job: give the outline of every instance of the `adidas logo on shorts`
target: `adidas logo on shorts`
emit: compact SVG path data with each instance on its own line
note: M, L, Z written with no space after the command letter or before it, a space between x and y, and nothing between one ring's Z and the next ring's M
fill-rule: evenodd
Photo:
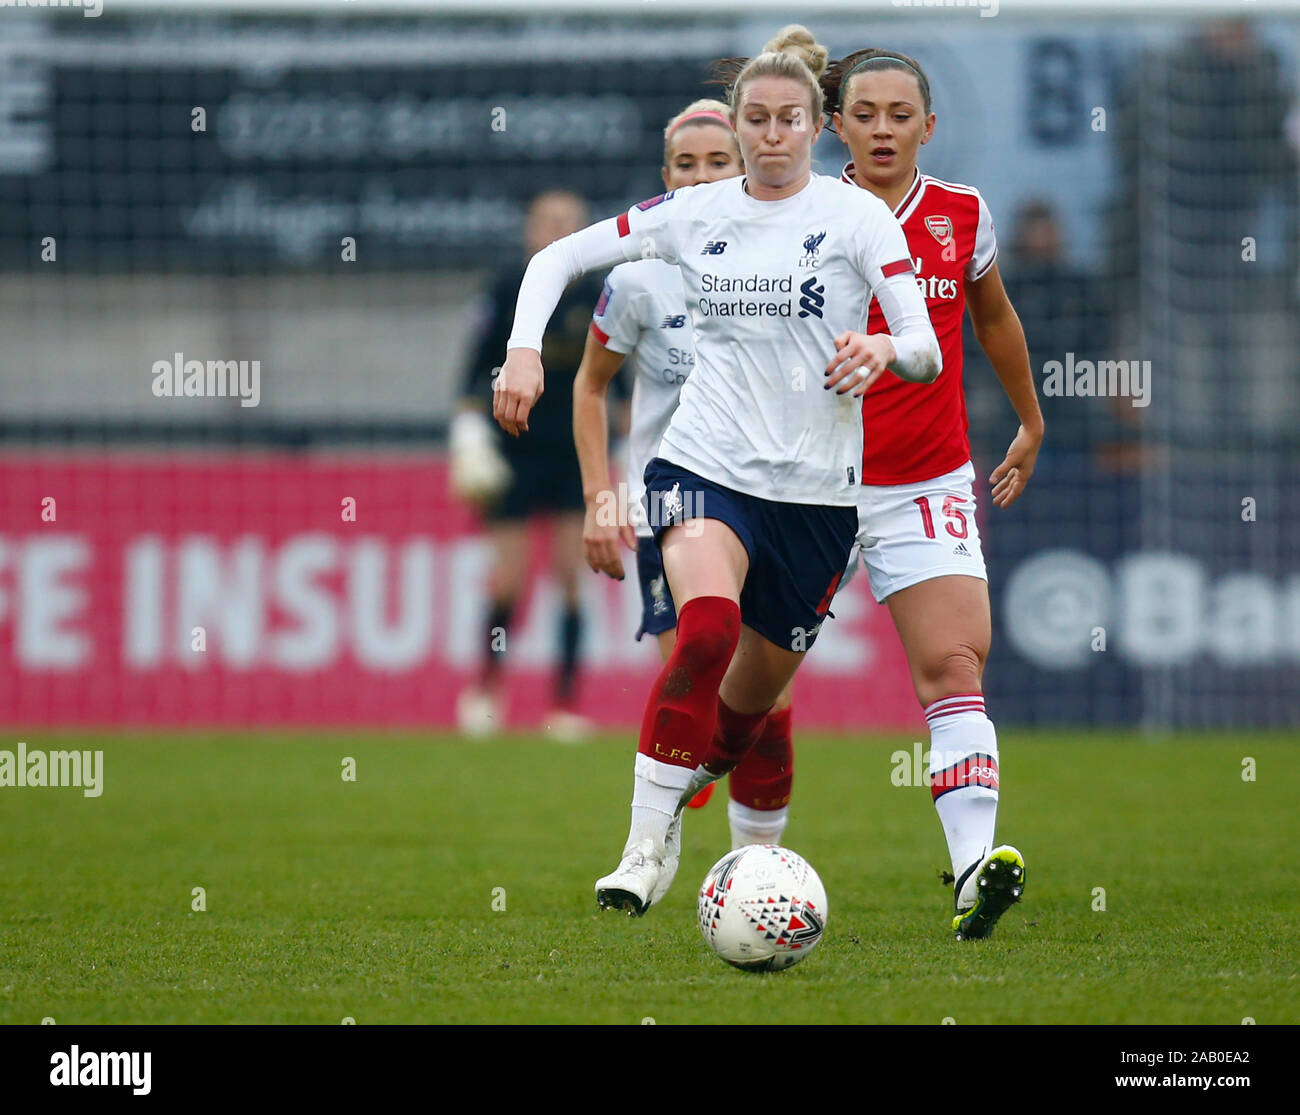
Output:
M953 550L954 555L965 556L969 557L972 556L969 550L965 547L964 543L959 543Z

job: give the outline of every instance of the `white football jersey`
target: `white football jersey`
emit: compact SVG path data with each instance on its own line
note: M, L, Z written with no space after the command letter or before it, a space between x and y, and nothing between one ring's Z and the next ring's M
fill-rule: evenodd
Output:
M847 331L866 332L867 311L873 296L881 302L902 363L913 358L923 370L939 368L938 346L916 283L906 240L890 209L872 193L816 173L801 192L780 201L759 201L746 192L744 176L682 188L638 204L624 214L561 239L534 257L522 285L510 347L540 348L540 334L568 277L624 260L659 258L679 267L691 327L696 360L659 448L660 457L731 489L773 501L854 507L862 457L862 400L823 389L825 366L835 353L835 337Z
M678 264L693 330L696 363L662 441L660 456L729 488L771 500L809 504L853 505L862 458L861 400L823 390L824 368L835 351L834 337L847 330L864 331L873 289L892 274L906 273L912 288L910 255L901 228L884 203L867 192L815 173L800 193L779 201L758 201L743 190L744 177L681 189L632 208L619 222L627 257L651 255Z
M696 359L679 269L663 261L651 259L620 264L611 271L593 315L592 329L600 343L611 351L629 356L624 365L632 381L631 417L628 437L627 476L630 518L639 537L652 537L643 506L645 466L659 451L660 443Z

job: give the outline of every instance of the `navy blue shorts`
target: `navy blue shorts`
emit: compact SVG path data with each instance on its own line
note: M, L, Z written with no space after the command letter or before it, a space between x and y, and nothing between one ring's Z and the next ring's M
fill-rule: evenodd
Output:
M677 623L676 610L664 575L661 557L657 543L651 538L639 537L638 541L637 568L641 591L643 607L641 626L636 635L638 642L644 634L655 636L675 628Z
M807 650L813 644L845 570L858 530L857 508L773 502L727 488L659 457L650 460L645 472L647 512L656 543L669 527L694 518L716 519L728 525L743 542L749 557L749 571L739 600L742 622L775 645L798 651Z

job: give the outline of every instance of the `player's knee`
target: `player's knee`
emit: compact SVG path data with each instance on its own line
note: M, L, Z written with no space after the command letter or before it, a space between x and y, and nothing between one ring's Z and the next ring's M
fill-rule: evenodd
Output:
M731 601L716 597L691 599L680 611L674 653L683 664L693 671L717 672L720 676L732 658L739 640L740 628L739 606Z
M679 628L676 646L676 652L688 666L697 670L724 671L734 652L737 641L723 628L695 629L684 637Z
M924 704L947 696L980 691L986 654L983 648L968 644L957 644L926 662L921 671L919 694Z

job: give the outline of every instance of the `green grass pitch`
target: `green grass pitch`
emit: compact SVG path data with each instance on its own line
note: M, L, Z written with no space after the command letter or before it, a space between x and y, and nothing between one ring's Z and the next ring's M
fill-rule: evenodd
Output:
M681 873L666 900L639 921L595 909L592 882L614 866L626 832L633 742L626 736L568 748L526 736L471 744L453 737L251 736L210 737L24 736L30 749L81 748L104 751L104 794L91 800L75 789L0 788L0 1023L134 1023L642 1023L1174 1023L1300 1023L1300 911L1295 860L1300 771L1294 740L1271 734L1184 736L1152 741L1133 734L1003 732L1000 840L1017 844L1027 857L1027 893L988 942L960 943L950 937L951 892L937 881L947 853L926 789L893 785L891 754L913 740L799 735L792 819L784 841L817 867L829 894L828 933L812 957L789 971L758 976L733 970L708 953L695 922L695 888L728 844L723 795L686 819ZM356 782L341 778L344 757L356 759ZM194 887L204 887L206 911L192 910ZM1255 781L1242 780L1244 758L1255 759Z

